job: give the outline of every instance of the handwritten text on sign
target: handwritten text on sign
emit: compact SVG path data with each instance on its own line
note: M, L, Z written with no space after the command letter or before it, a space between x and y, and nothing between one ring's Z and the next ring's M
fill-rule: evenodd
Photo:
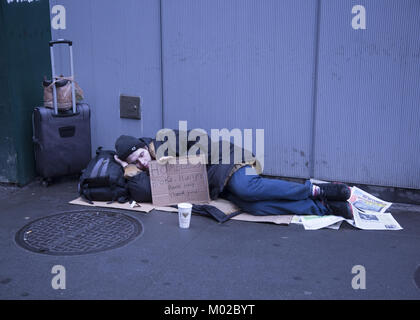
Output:
M152 194L153 204L158 206L173 205L182 202L199 203L210 202L207 176L206 165L201 163L195 164L188 163L186 164L172 164L168 163L163 165L158 163L157 161L152 161L149 168Z

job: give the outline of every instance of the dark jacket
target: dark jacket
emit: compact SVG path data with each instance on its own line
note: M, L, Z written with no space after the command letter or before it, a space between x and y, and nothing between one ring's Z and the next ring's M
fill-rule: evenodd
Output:
M217 199L222 193L229 179L236 170L243 166L248 164L255 165L255 160L251 157L245 158L244 150L231 143L225 143L228 147L230 158L225 160L226 163L222 163L223 157L222 151L224 142L220 141L212 141L207 135L207 146L208 154L206 166L207 170L210 198L213 200ZM149 177L148 172L142 172L132 177L128 178L128 186L131 197L138 202L152 202L152 197ZM225 215L215 212L213 206L202 205L193 207L194 212L201 210L203 214L208 213L220 222L225 219ZM157 141L151 138L139 138L148 145L151 156L156 159L156 154L160 146L167 141ZM169 146L170 152L165 152L164 156L172 155L175 153L176 158L187 154L180 154L179 139L179 134L178 130L174 130L177 140L176 146ZM187 141L187 152L198 143L204 146L205 139L201 136L195 141ZM234 155L235 149L241 155L240 160L235 163ZM218 148L219 152L217 156L212 160L212 149Z

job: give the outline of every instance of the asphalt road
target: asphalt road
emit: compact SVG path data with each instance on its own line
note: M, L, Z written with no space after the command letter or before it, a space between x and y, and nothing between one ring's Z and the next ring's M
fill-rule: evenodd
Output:
M237 299L241 300L320 299L420 299L420 206L395 204L389 210L404 229L399 231L361 231L344 223L339 230L306 231L299 225L280 226L272 224L231 221L220 224L206 217L193 215L190 229L184 230L179 229L176 214L156 211L146 214L129 211L119 211L142 223L142 232L133 240L118 248L90 254L67 256L41 254L26 250L16 243L15 235L25 225L39 218L62 212L87 209L67 203L77 197L77 184L75 180L64 180L45 189L35 182L21 189L1 187L0 226L0 299L191 299ZM65 274L65 289L54 289L52 284L59 273L52 273L53 266L64 266Z

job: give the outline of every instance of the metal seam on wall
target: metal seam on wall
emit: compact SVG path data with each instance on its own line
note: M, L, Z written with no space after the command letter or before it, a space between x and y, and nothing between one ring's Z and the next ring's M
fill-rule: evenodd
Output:
M161 74L161 128L164 128L164 71L163 64L164 66L163 59L163 25L162 27L163 22L162 15L162 0L159 1L160 22L160 54Z
M311 147L309 163L310 162L309 168L309 172L310 178L314 178L315 162L315 146L316 124L317 101L318 81L318 67L319 45L320 23L321 0L318 0L316 8L315 29L314 55L313 80L312 103L311 116L312 120L311 125L311 141L310 145Z

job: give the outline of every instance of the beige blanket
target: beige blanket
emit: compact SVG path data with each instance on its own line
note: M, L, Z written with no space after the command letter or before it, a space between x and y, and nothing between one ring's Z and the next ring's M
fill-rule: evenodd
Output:
M98 207L102 207L120 209L136 211L147 213L155 209L160 211L171 212L177 212L177 208L167 207L161 207L155 206L151 203L138 203L133 206L128 203L122 203L115 202L108 204L107 202L93 201L93 204L89 204L80 197L76 199L69 202L71 204L89 206ZM233 220L253 222L261 222L272 223L280 225L289 225L294 215L278 215L260 216L256 216L246 213L242 213L230 219ZM224 199L217 199L219 200L212 201L208 204L216 207L227 215L228 215L239 210L234 204Z

